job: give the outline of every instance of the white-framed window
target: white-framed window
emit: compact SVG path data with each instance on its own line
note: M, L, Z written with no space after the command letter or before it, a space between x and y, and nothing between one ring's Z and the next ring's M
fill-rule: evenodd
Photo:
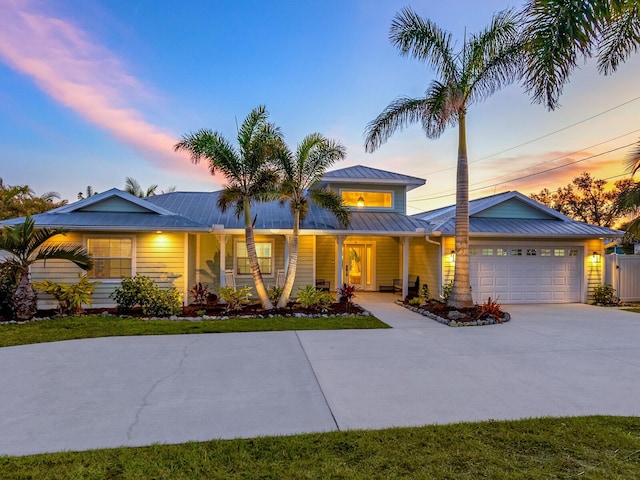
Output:
M482 256L493 256L494 251L493 248L482 248L482 253L481 251Z
M577 257L578 255L578 249L569 249L569 257Z
M513 248L512 250L511 248L511 256L522 256L522 249L517 248Z
M472 256L477 256L479 254L479 250L478 248L470 247L469 250L469 255Z
M98 237L86 237L86 250L92 255L93 261L93 266L87 273L89 278L100 279L118 279L133 276L133 241L132 237L111 237L102 236Z
M528 248L526 251L526 255L529 256L537 256L537 249L535 248Z
M504 248L497 248L496 251L496 256L508 256L508 249Z
M261 272L264 275L273 275L273 262L274 250L272 241L256 241L255 243L256 251ZM242 240L236 241L235 258L235 269L236 275L251 275L250 265L246 246L246 242Z
M565 249L563 248L555 248L554 251L554 256L558 257L561 256L565 256Z
M550 257L551 255L551 249L549 248L541 248L540 251L540 256L546 257Z
M389 209L393 208L393 191L377 191L355 190L341 190L340 193L344 204L349 207L364 208L382 208Z

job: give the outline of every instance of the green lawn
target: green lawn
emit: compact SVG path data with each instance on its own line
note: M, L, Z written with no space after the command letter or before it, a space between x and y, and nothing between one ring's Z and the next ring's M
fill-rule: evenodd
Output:
M624 308L621 310L633 312L636 313L640 313L640 308Z
M354 329L390 328L386 324L371 316L312 318L277 317L271 318L231 318L223 320L179 321L93 316L74 316L20 324L0 324L0 347L76 339L115 336L156 335L266 331L301 330Z
M32 479L264 479L474 479L640 479L640 419L636 417L575 417L555 419L551 418L501 422L497 421L370 431L353 431L195 443L39 455L24 457L0 457L0 476L3 480Z

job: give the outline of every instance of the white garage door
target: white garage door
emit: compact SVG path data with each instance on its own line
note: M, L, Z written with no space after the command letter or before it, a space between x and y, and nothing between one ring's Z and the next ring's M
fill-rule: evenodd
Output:
M470 250L470 276L473 298L478 303L482 303L489 297L496 299L501 303L565 303L581 301L583 253L581 248L553 247L537 247L528 245L524 246L495 247L491 246L473 246Z

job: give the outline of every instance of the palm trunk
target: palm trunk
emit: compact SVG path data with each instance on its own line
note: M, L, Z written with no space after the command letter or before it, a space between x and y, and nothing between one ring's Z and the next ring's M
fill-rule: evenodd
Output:
M287 306L294 284L297 266L297 262L299 243L299 230L300 214L299 210L294 211L293 226L293 233L290 247L287 272L282 294L277 305L278 308L284 308Z
M448 303L452 306L457 308L473 306L473 302L471 294L469 274L469 197L468 187L469 180L466 138L466 111L460 111L458 120L459 136L457 171L456 196L455 251L456 255L453 291Z
M22 271L18 285L12 297L12 307L14 315L18 321L28 321L32 319L37 312L37 294L31 282L28 268Z
M245 230L245 237L246 245L250 266L251 272L258 297L264 310L269 310L273 309L273 305L269 299L263 280L258 261L257 253L256 253L252 222L250 210L250 200L245 197L244 202Z

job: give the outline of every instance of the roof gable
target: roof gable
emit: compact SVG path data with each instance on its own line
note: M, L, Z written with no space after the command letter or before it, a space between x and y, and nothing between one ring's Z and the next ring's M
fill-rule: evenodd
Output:
M472 217L485 218L498 218L523 219L560 220L554 215L552 215L517 198L510 198L498 204L479 211L471 215Z
M141 213L165 215L172 215L173 213L152 203L123 191L114 188L109 190L74 203L49 211L50 214L81 212L98 212L121 213Z
M427 182L420 178L365 166L359 165L326 172L320 183L322 184L347 183L351 184L355 182L366 184L404 185L408 191L423 185Z

